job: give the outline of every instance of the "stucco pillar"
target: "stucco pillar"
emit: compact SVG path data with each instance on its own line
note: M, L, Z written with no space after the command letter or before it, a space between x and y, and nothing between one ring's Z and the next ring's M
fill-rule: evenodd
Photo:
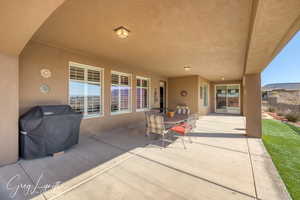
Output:
M246 132L247 136L252 137L256 137L260 138L262 134L261 121L262 120L261 113L261 85L260 74L252 74L248 75L244 75L244 101L245 111L244 113L246 117Z
M0 109L1 113L0 122L0 166L3 165L15 162L18 160L18 111L19 107L18 89L18 56L9 56L5 55L0 52L0 92L1 96L0 101Z
M242 84L243 91L242 96L243 94L243 111L242 115L245 116L246 116L246 112L247 108L246 106L247 104L246 100L247 102L246 95L246 90L245 81L245 77L243 77Z

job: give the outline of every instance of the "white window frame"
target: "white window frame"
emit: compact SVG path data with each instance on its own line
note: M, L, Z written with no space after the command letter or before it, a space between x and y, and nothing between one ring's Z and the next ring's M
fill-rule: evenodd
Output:
M148 106L147 108L143 108L139 109L137 107L137 92L136 94L136 111L138 112L149 111L151 108L151 101L150 103L151 97L151 79L146 77L138 76L136 76L136 82L137 84L137 81L138 79L143 80L147 80L148 82L148 88L147 86L148 92ZM137 88L144 88L146 87L138 86L137 85L136 83L136 92L137 90Z
M70 80L71 82L70 75L70 71L72 66L84 69L84 81L78 81L85 83L85 85L84 92L85 90L84 99L84 108L83 119L96 118L105 116L104 115L104 91L104 68L97 67L79 63L69 61L69 67L68 71L69 75L68 80L69 80L68 85L68 102L70 106ZM87 102L88 95L88 91L87 86L88 88L88 83L92 81L88 81L88 69L96 71L99 71L101 76L101 80L99 83L99 84L101 87L100 96L101 94L101 103L100 105L102 109L100 114L88 114L88 100Z
M128 110L122 111L118 110L120 111L112 112L111 108L112 102L112 95L111 90L113 83L112 85L112 81L111 79L110 86L110 109L109 107L111 115L116 115L130 113L132 112L132 74L128 73L121 72L117 71L113 71L112 69L110 77L112 78L112 74L121 75L130 77L129 78L129 82L130 86L129 84L130 89L129 94L129 106ZM119 110L120 108L121 100L120 96L121 94L119 91ZM120 82L120 76L119 77L119 84Z

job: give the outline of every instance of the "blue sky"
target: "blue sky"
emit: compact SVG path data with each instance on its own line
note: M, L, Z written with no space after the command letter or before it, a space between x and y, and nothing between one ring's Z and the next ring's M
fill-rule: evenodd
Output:
M263 72L262 75L262 85L273 83L295 82L300 82L300 32L298 32L293 38L284 48L274 59Z

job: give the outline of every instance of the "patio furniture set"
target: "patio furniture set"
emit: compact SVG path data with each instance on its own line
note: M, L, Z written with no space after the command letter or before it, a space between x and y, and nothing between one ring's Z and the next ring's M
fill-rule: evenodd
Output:
M78 143L80 126L82 117L82 114L74 112L69 105L52 105L50 106L36 106L20 117L20 156L25 159L31 159L44 157L65 151L74 145ZM176 112L172 114L165 112L161 113L159 109L155 109L145 112L146 118L146 133L148 137L151 134L157 134L161 136L162 146L165 147L165 141L171 141L166 139L166 135L170 133L175 133L180 136L184 147L186 149L184 139L193 129L196 126L197 114L190 114L190 109L186 106L177 106ZM190 136L188 140L192 143Z
M174 115L171 115L167 113L161 113L156 110L153 110L145 112L146 118L146 134L149 138L150 134L157 134L161 136L162 147L165 147L165 141L166 141L170 142L171 141L166 139L167 134L171 133L179 135L181 139L184 149L186 149L186 146L184 140L187 135L192 132L192 131L196 126L196 122L198 118L198 114L192 114L190 113L190 109L186 106L177 106L176 111ZM191 137L187 137L189 138L189 142L192 143Z

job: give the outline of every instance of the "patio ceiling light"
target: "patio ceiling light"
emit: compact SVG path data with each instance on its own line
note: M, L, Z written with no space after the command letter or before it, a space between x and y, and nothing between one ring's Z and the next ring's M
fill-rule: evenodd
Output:
M189 66L184 66L184 70L187 71L191 71L192 68Z
M124 39L128 37L129 35L130 30L129 32L129 30L122 26L119 27L115 29L114 30L116 34L119 38Z

